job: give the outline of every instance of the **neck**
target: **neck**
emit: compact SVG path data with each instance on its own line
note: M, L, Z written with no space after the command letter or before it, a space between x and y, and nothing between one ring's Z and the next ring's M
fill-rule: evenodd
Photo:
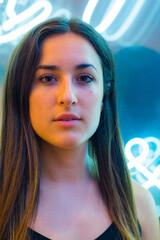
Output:
M57 148L47 143L43 143L41 146L42 162L42 180L46 182L47 181L53 182L59 184L70 184L83 183L86 181L90 178L88 170L85 164L85 161L87 149L87 143L83 145L73 149L65 149Z

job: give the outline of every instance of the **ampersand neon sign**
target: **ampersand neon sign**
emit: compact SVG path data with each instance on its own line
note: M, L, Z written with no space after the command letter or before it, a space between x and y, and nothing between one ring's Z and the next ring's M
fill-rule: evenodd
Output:
M126 144L125 149L126 156L128 160L128 165L129 169L135 168L144 176L145 180L143 184L144 187L149 188L153 185L160 189L160 164L155 164L156 162L160 162L160 160L158 160L160 156L160 140L156 138L152 137L149 137L144 139L138 138L131 139L131 140ZM132 149L135 145L139 145L139 149L138 156L134 156ZM154 150L150 148L149 144L152 143L157 147Z

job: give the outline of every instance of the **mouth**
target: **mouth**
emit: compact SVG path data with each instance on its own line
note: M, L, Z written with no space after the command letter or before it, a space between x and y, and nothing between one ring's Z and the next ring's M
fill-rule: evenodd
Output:
M81 119L78 115L70 113L63 113L65 114L61 114L56 117L54 121L70 121L81 120Z
M69 128L77 126L80 122L82 120L78 119L79 120L75 119L59 119L61 120L56 120L55 123L57 126L64 128Z
M72 127L76 125L82 120L78 115L69 113L65 113L63 114L62 114L56 117L54 121L55 123L61 127Z
M54 120L57 121L80 121L80 119L60 119L58 120Z

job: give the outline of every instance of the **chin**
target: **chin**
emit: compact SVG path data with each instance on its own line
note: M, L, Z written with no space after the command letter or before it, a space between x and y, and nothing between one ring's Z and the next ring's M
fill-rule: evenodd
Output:
M80 147L85 144L83 141L83 143L79 141L76 141L72 139L67 139L66 141L62 141L58 143L58 141L55 145L55 143L53 144L55 148L56 147L63 149L74 149Z
M61 134L55 136L55 134L53 137L45 138L45 139L41 137L41 141L44 146L46 145L47 146L52 148L69 149L73 149L85 146L87 145L89 136L84 135L76 133L72 134L65 134L61 135Z

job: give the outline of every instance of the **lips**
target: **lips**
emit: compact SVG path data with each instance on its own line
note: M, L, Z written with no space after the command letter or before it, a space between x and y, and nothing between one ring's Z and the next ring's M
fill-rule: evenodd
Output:
M54 121L70 121L77 120L81 120L79 116L78 115L65 113L66 114L61 114L56 117Z
M56 125L62 128L71 128L78 125L82 119L77 115L73 114L65 113L66 114L61 114L56 117L54 121Z

